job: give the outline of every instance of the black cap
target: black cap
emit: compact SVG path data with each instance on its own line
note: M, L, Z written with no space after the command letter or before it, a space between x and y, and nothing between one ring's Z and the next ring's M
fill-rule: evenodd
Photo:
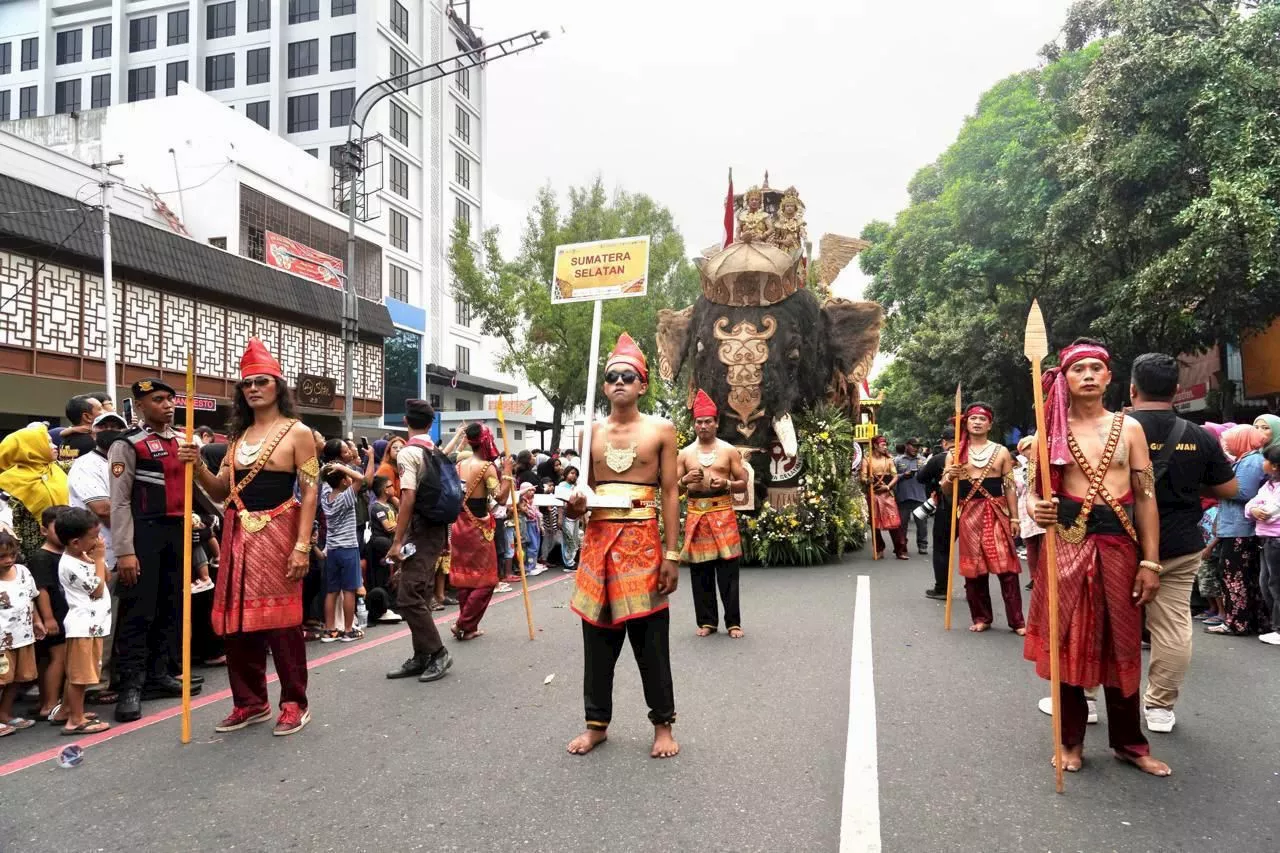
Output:
M131 387L132 394L135 399L140 399L158 391L164 391L176 396L176 391L168 384L158 378L147 378L134 383Z
M905 442L905 446L919 447L920 443L917 439L913 438L908 438Z

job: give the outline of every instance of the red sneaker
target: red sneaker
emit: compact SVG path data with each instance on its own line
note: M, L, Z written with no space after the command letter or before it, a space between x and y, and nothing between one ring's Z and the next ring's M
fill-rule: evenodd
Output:
M215 727L215 732L224 733L240 730L254 724L269 721L272 715L269 705L260 708L249 708L235 707L231 713Z
M273 735L278 736L290 735L299 731L311 720L309 709L302 709L296 702L284 702L282 706L281 714L273 730Z

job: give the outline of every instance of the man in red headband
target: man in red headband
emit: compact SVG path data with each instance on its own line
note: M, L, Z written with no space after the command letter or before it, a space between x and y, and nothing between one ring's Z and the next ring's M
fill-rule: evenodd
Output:
M603 391L610 404L610 415L591 431L589 484L602 501L590 511L570 606L581 618L584 642L584 684L586 731L568 744L570 754L584 755L606 740L612 713L614 667L628 637L637 660L655 734L651 757L670 758L680 751L671 731L676 717L670 664L668 596L676 590L678 579L679 504L676 431L668 420L642 414L636 405L648 389L648 363L634 341L624 332L606 363ZM571 518L579 518L588 510L586 495L580 491L571 498L566 511ZM664 520L660 534L657 515L660 505Z
M1006 448L988 439L995 413L986 403L973 403L964 412L960 443L956 452L948 454L948 466L941 480L942 491L949 494L954 482L959 481L957 533L960 573L965 579L966 598L971 612L971 632L983 632L990 628L994 620L988 575L996 574L999 580L1009 627L1019 635L1026 635L1019 579L1021 565L1015 553L1013 537L1019 526L1019 510L1014 482L1012 457Z
M1104 685L1111 746L1116 756L1155 776L1169 776L1169 766L1153 757L1141 727L1140 699L1142 607L1153 599L1160 585L1159 526L1152 461L1143 429L1136 420L1104 409L1103 397L1111 378L1109 353L1098 341L1079 339L1059 354L1059 367L1046 371L1046 434L1035 439L1047 441L1050 460L1049 474L1056 498L1035 503L1034 518L1042 527L1057 526L1062 734L1064 770L1080 770L1088 708L1084 689ZM1034 584L1023 656L1035 662L1041 678L1050 678L1048 584ZM1038 572L1047 571L1044 552Z
M181 459L194 464L196 481L213 500L225 503L220 564L212 613L213 630L224 638L234 709L215 729L229 733L272 718L266 680L266 659L268 647L281 685L280 715L273 733L286 736L302 729L311 719L306 695L307 663L302 630L302 580L308 570L317 500L318 467L314 434L296 416L292 395L279 365L259 339L251 338L241 361L242 380L237 384L229 429L231 445L217 474L209 470L195 447L183 445Z
M719 622L716 595L718 585L725 612L725 626L730 638L743 637L739 607L739 560L741 556L741 543L732 493L743 493L747 487L747 477L740 454L734 446L718 438L718 410L713 400L703 391L698 390L692 409L696 440L680 452L677 465L680 487L688 492L684 545L680 559L689 565L698 637L705 637L717 632Z
M882 530L888 532L894 548L896 559L908 561L906 532L899 513L895 495L895 487L899 478L896 464L889 451L886 436L878 435L871 441L871 451L864 460L862 470L862 479L868 488L868 500L874 503L874 529L872 533L872 546L877 559L885 548L881 535Z
M494 543L496 524L489 508L491 498L498 504L507 503L514 481L511 458L503 460L500 478L496 460L499 455L491 431L481 423L471 423L463 431L471 453L455 464L464 490L463 511L452 525L450 535L450 576L459 600L459 615L451 631L460 642L484 635L479 626L499 581L496 549Z

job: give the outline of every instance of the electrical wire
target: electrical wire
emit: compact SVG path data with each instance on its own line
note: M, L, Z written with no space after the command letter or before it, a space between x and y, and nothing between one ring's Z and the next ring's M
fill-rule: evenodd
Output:
M61 239L59 243L50 251L46 257L35 264L26 282L15 290L12 295L0 302L0 311L2 311L19 296L28 290L48 264L69 241L84 228L88 225L87 211L94 209L80 201L79 196L85 187L94 184L91 182L80 187L76 192L76 201L80 203L78 208L71 208L61 212L79 209L81 216L79 224ZM56 212L51 210L47 212Z

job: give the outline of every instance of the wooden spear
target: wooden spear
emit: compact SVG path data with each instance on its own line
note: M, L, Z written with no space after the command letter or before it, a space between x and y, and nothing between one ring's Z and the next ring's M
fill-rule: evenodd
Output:
M184 465L184 517L182 601L182 651L181 742L186 745L191 739L191 684L192 664L191 657L192 558L193 464ZM189 352L187 363L185 411L185 442L189 445L194 441L195 386L194 354Z
M873 554L873 561L881 559L881 555L879 547L879 535L876 526L875 491L874 452L875 435L868 445L866 460L868 479L868 497L870 516L870 536Z
M1050 671L1053 737L1056 790L1060 794L1064 792L1064 774L1061 735L1060 682L1060 648L1057 557L1056 550L1056 525L1049 525L1045 530L1043 551L1046 570L1042 580L1047 583L1049 617ZM1036 443L1041 499L1052 501L1053 495L1050 474L1049 451L1041 373L1041 362L1048 353L1047 333L1042 313L1037 300L1033 300L1026 324L1024 339L1024 353L1031 363L1031 368L1036 425Z
M957 534L959 477L952 482L948 547L948 574L946 599L944 607L944 629L950 631L952 622L952 598L956 568L955 564L958 549L956 544ZM954 402L954 430L953 447L951 453L954 465L959 461L958 453L962 416L962 386L958 382Z
M535 640L535 631L525 567L524 554L520 523L518 493L514 483L511 483L510 498L511 503L510 514L516 539L515 548L515 556L521 582L529 636L530 641ZM509 449L503 402L500 394L496 406L496 416L500 426L504 457L509 456Z

